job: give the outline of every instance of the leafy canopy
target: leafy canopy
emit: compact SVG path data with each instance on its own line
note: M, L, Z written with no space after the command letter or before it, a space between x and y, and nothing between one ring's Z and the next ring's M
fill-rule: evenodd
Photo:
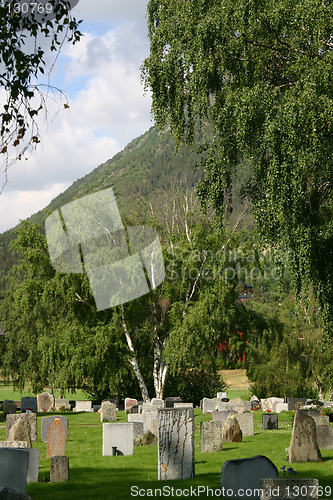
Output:
M296 290L298 294L307 293L310 282L314 283L319 297L327 328L333 316L333 230L332 217L333 169L332 165L333 99L332 73L333 67L333 35L332 31L333 3L326 0L307 0L300 2L285 0L237 0L230 2L223 0L150 0L148 6L148 23L151 45L150 56L143 62L143 75L147 87L151 88L153 97L152 112L158 124L163 127L169 125L179 141L193 141L196 119L209 120L213 127L211 141L206 145L205 177L199 185L198 192L204 204L211 204L216 210L219 218L223 215L231 190L233 176L238 176L244 159L251 163L252 178L243 187L243 194L251 197L253 210L262 244L282 252L289 251Z
M35 148L41 141L36 117L42 109L46 114L46 101L47 93L51 90L56 90L62 94L58 89L52 89L49 84L42 85L37 83L37 78L44 74L49 51L57 57L65 40L74 43L80 40L81 34L78 28L81 21L77 21L71 14L71 6L74 0L49 0L45 5L45 19L43 16L44 8L42 3L35 3L19 2L15 0L8 0L0 4L0 84L1 90L0 113L0 129L1 133L0 152L2 159L0 166L0 172L2 176L0 188L6 183L8 166L16 160L21 160L24 153ZM28 4L30 6L29 15L25 15ZM52 15L46 16L48 10L52 10ZM52 69L54 62L50 67L49 74ZM64 106L69 107L65 102Z

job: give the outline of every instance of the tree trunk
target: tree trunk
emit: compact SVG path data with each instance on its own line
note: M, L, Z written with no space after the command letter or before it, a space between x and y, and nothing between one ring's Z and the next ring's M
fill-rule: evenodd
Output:
M122 323L123 329L128 346L132 356L129 361L133 368L135 374L139 383L142 398L145 403L150 401L149 393L139 367L138 361L136 357L135 351L131 337L129 333L127 325L125 321L123 312L123 308L121 308L122 312Z
M333 388L332 386L329 398L329 401L333 401Z

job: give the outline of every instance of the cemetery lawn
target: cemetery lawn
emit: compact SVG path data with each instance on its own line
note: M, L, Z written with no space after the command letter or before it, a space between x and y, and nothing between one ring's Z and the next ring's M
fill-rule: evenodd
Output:
M254 412L255 435L244 438L242 443L224 443L222 452L202 454L200 442L200 422L212 419L210 415L203 415L199 409L195 409L195 463L196 473L195 478L189 480L169 481L157 481L157 445L134 447L134 454L130 456L102 457L102 425L97 413L80 413L62 412L68 417L69 427L69 436L66 446L66 454L69 458L70 472L70 481L66 483L47 483L43 480L49 477L49 459L46 459L46 443L42 443L40 436L41 417L47 414L38 413L38 442L32 445L41 449L41 461L39 475L41 482L29 484L26 492L35 500L83 500L92 498L106 500L124 500L136 497L172 497L172 486L174 489L174 497L181 497L180 490L184 491L188 488L208 487L215 490L220 488L220 474L223 463L229 459L243 458L258 455L264 455L271 459L279 470L283 465L292 466L298 473L298 477L308 477L317 478L322 487L330 486L333 493L333 450L321 450L324 462L318 463L287 464L285 450L290 444L292 425L291 414L286 412L279 414L279 430L262 431L261 420L261 411ZM5 420L2 414L0 420L0 440L5 440ZM118 421L127 421L127 415L123 412L118 412ZM210 489L208 496L205 491L198 498L214 498ZM163 494L163 487L168 489L169 495ZM161 490L162 495L151 490Z

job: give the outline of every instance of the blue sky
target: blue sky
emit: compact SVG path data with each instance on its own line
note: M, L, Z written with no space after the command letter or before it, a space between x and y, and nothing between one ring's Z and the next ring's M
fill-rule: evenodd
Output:
M145 95L140 79L140 65L149 52L149 42L147 37L146 16L147 0L80 0L73 12L77 18L82 19L81 30L84 35L78 45L64 47L51 75L51 84L63 90L69 99L70 108L66 111L58 98L48 101L48 118L41 116L39 124L42 132L42 144L28 160L14 164L8 172L9 180L0 197L0 232L5 231L44 207L55 197L79 178L85 175L123 149L131 140L145 132L152 124L150 113L151 100L149 95Z

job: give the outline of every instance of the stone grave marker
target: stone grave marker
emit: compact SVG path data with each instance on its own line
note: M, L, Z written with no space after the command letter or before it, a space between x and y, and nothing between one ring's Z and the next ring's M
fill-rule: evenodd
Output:
M168 397L166 398L165 399L165 408L174 408L174 404L182 402L180 397Z
M144 427L142 422L133 422L133 442L134 446L140 445L141 443L141 439L143 439L144 435Z
M184 479L193 478L195 473L194 442L194 412L193 408L162 408L157 410L158 424L158 479L163 480Z
M75 412L92 412L92 401L76 401L76 405L74 409Z
M317 427L320 426L329 426L329 417L326 415L322 415L318 416L312 417L315 422Z
M297 410L295 414L292 436L289 451L289 460L291 463L296 462L323 462L317 441L317 434L315 421L309 416L302 412Z
M25 449L3 448L0 451L0 486L6 486L20 493L24 494L26 489L26 482L29 460L29 453Z
M219 401L218 401L216 410L219 411L228 411L228 404L227 402Z
M239 424L237 419L235 415L230 415L227 419L223 427L222 432L222 440L226 442L241 442L242 440L242 432Z
M245 401L239 398L234 398L236 399L231 400L227 403L227 407L232 410L236 411L238 413L243 413L246 411L245 408Z
M164 408L164 401L162 399L152 398L151 403L152 407L153 406Z
M222 496L226 498L233 498L260 499L260 482L262 478L274 478L278 477L278 471L275 465L265 456L258 455L250 458L227 460L223 465L221 473L221 489L226 493ZM246 492L250 493L247 497ZM241 492L239 496L238 492Z
M283 411L288 411L288 403L276 403L275 410L277 414Z
M32 448L28 448L28 442L26 441L0 441L0 448L7 448L5 447L12 448L17 448L30 449Z
M133 406L134 406L138 405L138 401L136 399L132 398L126 398L124 404L125 412L131 408Z
M278 414L274 414L270 413L271 414L263 414L262 417L262 426L263 430L274 430L278 429Z
M27 450L29 454L29 461L27 475L27 483L36 482L38 482L38 476L40 461L40 455L41 453L39 449L35 448L28 448Z
M37 442L37 414L35 413L27 413L23 414L15 414L17 415L11 414L6 416L6 440L9 441L9 435L11 427L15 424L15 422L19 419L26 421L27 421L29 429L30 436L31 442Z
M46 392L37 395L37 406L38 412L47 412L51 411L54 406L54 398L50 393Z
M201 427L201 453L210 453L215 452L222 451L222 428L220 422L207 421L209 422L201 422L200 429Z
M70 411L71 405L70 406L70 401L69 399L57 398L59 399L55 399L55 410L58 411L61 409L65 409L66 411Z
M238 413L230 411L225 412L213 411L212 413L213 421L217 421L221 422L222 430L228 417L232 415L235 415L240 426L242 433L243 437L250 436L254 435L254 430L253 413Z
M222 403L216 398L203 398L202 403L202 410L203 414L214 411L217 407L219 403Z
M35 413L37 412L37 398L35 397L31 397L26 396L28 397L22 397L21 400L21 412L24 413L28 410L29 410Z
M3 411L4 415L13 414L15 414L17 410L17 407L14 401L10 400L4 400L3 405Z
M103 423L103 439L102 456L114 456L114 449L116 449L116 454L128 456L133 454L134 427L133 423L128 423L121 422L117 423Z
M11 427L9 431L8 438L7 440L10 442L25 442L27 443L27 447L31 447L31 440L30 427L27 420L22 418L18 418Z
M181 403L175 402L174 404L174 408L193 408L193 403L185 402L183 403L182 401Z
M333 449L333 427L332 427L328 425L319 425L316 427L317 435L317 443L319 448L322 449Z
M3 500L32 500L32 498L26 494L20 493L6 486L0 486L0 499Z
M97 405L93 404L92 406L93 412L97 413L101 408L101 405Z
M261 500L270 500L273 498L277 500L281 499L286 500L297 500L300 498L303 500L314 500L318 499L319 483L318 479L308 478L283 478L262 478L260 484L262 492L261 496ZM301 496L295 495L296 492L300 492Z
M116 406L115 404L108 401L103 401L101 406L100 417L101 422L106 421L112 421L116 422L117 420L117 415Z
M69 481L69 458L65 456L55 456L50 458L50 482L65 482Z
M300 406L301 405L305 405L307 400L307 398L287 398L288 410L289 411L293 411L297 409L296 407L295 409L295 404Z
M46 458L49 458L59 456L65 456L66 436L66 427L64 423L58 418L51 422L48 427L47 448Z
M47 442L48 438L48 429L51 423L52 423L57 419L58 419L65 425L66 429L66 441L68 437L68 420L66 416L60 415L56 415L54 416L46 417L42 417L41 424L41 438L43 442Z
M135 406L131 406L128 411L129 411L130 414L138 414L139 412L139 407L140 409L139 405L133 405Z
M227 392L218 392L216 397L218 398L216 399L223 399L227 398Z

